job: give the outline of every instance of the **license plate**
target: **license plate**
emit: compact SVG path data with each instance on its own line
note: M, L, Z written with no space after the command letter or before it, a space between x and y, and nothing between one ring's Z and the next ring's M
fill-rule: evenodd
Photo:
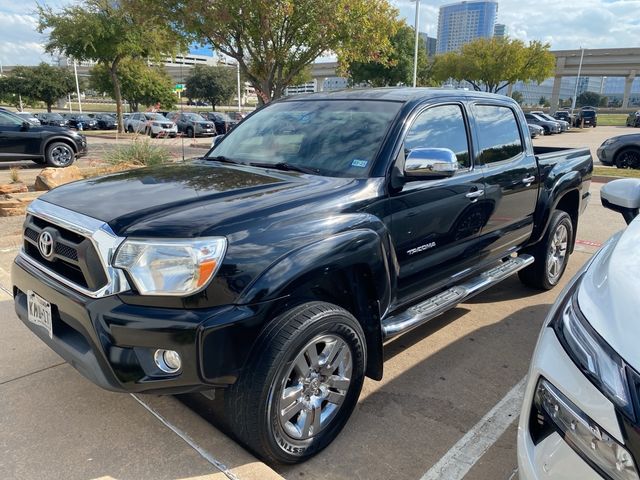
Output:
M45 328L50 338L52 338L52 325L51 304L32 291L28 291L27 294L28 320L32 323Z

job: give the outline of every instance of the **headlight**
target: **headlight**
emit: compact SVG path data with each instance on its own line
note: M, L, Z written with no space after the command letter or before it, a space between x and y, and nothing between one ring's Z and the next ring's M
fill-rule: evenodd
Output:
M611 145L617 142L619 140L616 138L611 138L606 140L605 140L602 145L602 146L606 146Z
M618 354L607 344L597 334L584 318L578 308L576 296L572 295L566 305L559 310L556 320L553 324L555 331L568 354L585 375L598 387L600 391L631 418L635 418L626 372L625 364Z
M141 295L169 295L182 296L192 294L204 288L220 267L226 250L227 240L223 237L211 237L195 240L191 239L169 240L157 239L128 239L124 241L117 251L113 263L114 267L124 269Z

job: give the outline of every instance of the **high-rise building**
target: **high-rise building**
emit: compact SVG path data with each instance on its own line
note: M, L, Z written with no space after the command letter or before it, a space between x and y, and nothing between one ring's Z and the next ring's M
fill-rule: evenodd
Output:
M428 36L428 34L424 32L420 32L419 35L420 38L424 44L428 57L434 56L436 53L437 43L437 39L433 37Z
M493 36L503 38L507 36L507 28L505 24L502 24L496 23L494 29L494 31Z
M494 28L496 21L498 6L497 1L465 1L442 6L439 11L437 45L437 54L459 50L462 45L478 38L491 38L494 34Z

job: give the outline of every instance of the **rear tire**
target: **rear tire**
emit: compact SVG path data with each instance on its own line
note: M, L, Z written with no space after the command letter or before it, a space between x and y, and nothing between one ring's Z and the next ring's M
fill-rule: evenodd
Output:
M541 241L523 252L534 256L535 262L518 273L522 283L530 287L541 290L549 290L556 286L562 277L568 263L570 247L573 243L573 226L570 216L564 211L556 210L551 217L548 229Z
M62 142L54 142L47 146L45 156L47 164L53 167L59 167L61 168L69 166L75 161L75 153L73 149L69 144Z
M366 360L365 337L360 324L348 311L331 304L320 302L310 302L291 309L273 320L265 329L239 379L225 393L225 409L230 428L236 437L263 459L272 462L292 464L306 460L331 443L347 422L356 404L363 384Z

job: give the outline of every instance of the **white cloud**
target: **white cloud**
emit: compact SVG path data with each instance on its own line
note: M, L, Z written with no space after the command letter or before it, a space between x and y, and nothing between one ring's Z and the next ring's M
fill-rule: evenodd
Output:
M552 49L576 49L581 46L587 48L631 47L638 46L640 37L640 0L537 0L533 1L511 0L499 0L498 22L507 24L509 36L527 41L538 40L550 42ZM0 0L0 61L3 65L24 64L36 64L51 58L43 52L44 37L35 31L36 21L35 14L36 0ZM426 32L431 36L437 36L438 9L442 4L452 3L453 0L421 0L420 30ZM415 2L408 0L390 0L400 11L401 15L411 26L414 22ZM40 0L55 9L78 0Z

